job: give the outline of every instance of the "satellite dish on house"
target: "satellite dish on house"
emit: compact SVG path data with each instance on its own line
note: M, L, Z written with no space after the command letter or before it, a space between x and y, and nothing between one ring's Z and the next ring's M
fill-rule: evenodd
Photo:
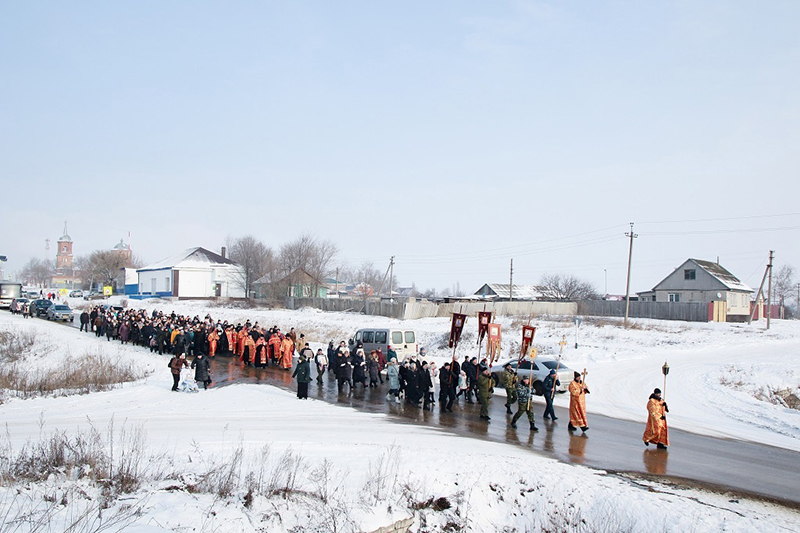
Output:
M722 298L722 294L719 292L718 291L717 296L718 298Z

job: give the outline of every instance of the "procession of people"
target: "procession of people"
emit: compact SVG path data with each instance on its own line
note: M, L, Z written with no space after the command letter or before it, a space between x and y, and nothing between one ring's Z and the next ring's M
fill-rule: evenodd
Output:
M495 384L491 371L491 358L464 357L461 363L455 357L438 368L435 362L426 360L424 349L400 361L390 345L385 355L380 348L366 353L361 344L349 345L343 340L337 345L331 340L326 349L312 350L302 333L298 334L292 327L285 335L277 325L268 328L251 321L236 324L214 319L208 314L203 318L162 312L95 306L82 312L79 319L81 331L94 332L96 336L149 348L152 353L172 355L168 364L173 380L172 391L206 389L213 384L210 360L218 355L231 357L242 365L263 368L271 366L287 371L294 369L292 376L297 382L297 398L307 400L309 385L313 380L312 365L316 373L317 387L324 387L324 374L334 379L339 393L351 395L356 391L381 387L386 381L386 401L432 411L438 400L440 413L453 413L454 405L463 397L465 404L480 403L479 419L490 422L490 403ZM539 431L534 421L533 388L529 375L519 376L509 363L504 365L500 383L506 392L505 413L510 416L509 427L516 429L519 418L527 416L531 432ZM666 417L668 410L660 389L656 389L647 402L647 419L643 442L664 450L669 444ZM589 428L586 407L586 396L590 392L585 382L587 371L577 372L567 388L569 395L569 419L567 430L571 433L579 430L585 435ZM556 390L561 386L556 370L551 369L540 385L544 401L543 420L558 421L553 404ZM195 373L188 386L182 382L184 371ZM669 370L665 363L664 374Z

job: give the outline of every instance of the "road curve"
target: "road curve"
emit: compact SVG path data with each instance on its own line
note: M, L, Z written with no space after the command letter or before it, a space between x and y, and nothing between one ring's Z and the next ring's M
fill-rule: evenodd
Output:
M579 432L571 435L567 430L568 414L566 409L555 407L559 421L551 422L542 420L543 406L539 397L534 409L539 433L530 433L526 418L521 419L516 430L510 427L510 415L505 414L504 397L495 397L490 404L491 423L480 420L478 406L468 404L462 399L454 408L455 413L440 413L437 406L431 411L387 401L385 397L388 387L384 385L374 389L357 387L353 394L339 394L332 376L326 375L320 388L314 380L309 387L309 397L335 404L375 413L383 413L399 423L410 423L444 429L459 436L489 440L519 446L566 462L609 471L631 473L699 484L714 489L758 496L800 508L800 453L757 443L708 437L674 429L670 430L670 447L667 451L645 447L641 439L645 418L639 423L593 414L589 415L590 430L584 435ZM219 356L212 358L211 371L217 387L241 383L266 384L294 391L296 387L290 372L271 367L264 369L245 367L235 358Z

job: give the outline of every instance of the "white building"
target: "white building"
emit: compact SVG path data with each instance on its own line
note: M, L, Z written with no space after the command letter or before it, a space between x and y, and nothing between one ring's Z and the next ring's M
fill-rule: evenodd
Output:
M244 276L242 267L231 260L201 247L195 247L137 270L139 294L131 297L145 298L152 297L167 297L189 299L199 299L219 297L244 298L246 294L240 284Z

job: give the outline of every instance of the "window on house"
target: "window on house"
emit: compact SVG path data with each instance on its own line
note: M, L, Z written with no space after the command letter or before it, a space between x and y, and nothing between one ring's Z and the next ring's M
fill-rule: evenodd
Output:
M679 293L672 293L668 294L668 301L671 302L678 302L680 301L680 297Z
M696 270L694 269L685 269L684 272L684 279L687 280L695 280L696 278Z

